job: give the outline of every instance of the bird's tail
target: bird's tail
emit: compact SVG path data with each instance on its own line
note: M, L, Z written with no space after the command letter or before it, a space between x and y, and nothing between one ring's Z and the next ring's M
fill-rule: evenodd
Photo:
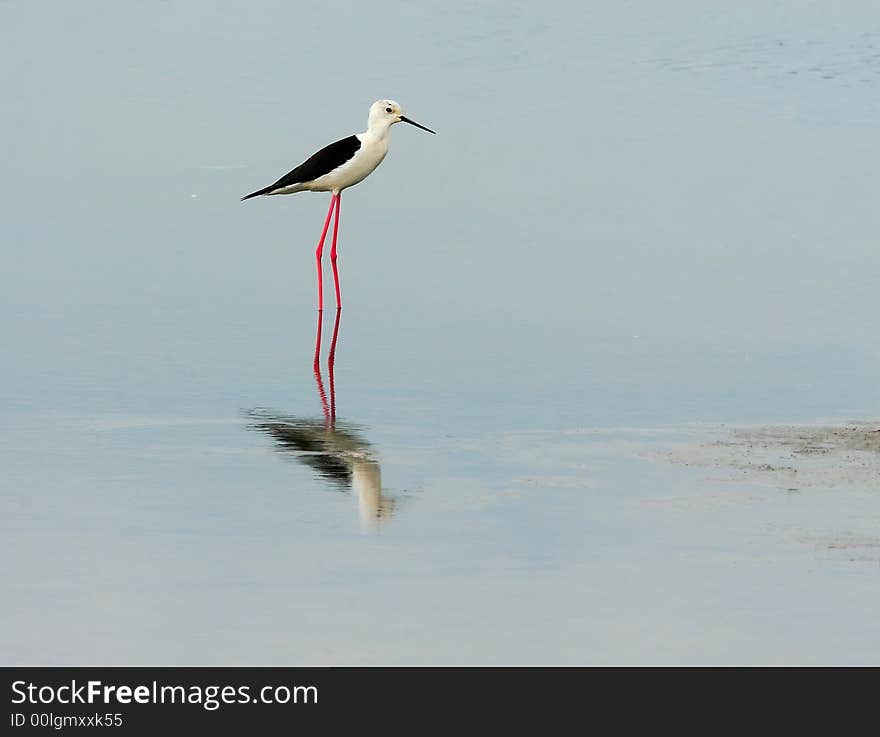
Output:
M255 197L269 193L273 188L270 186L257 191L251 193L241 197L241 202L249 199Z

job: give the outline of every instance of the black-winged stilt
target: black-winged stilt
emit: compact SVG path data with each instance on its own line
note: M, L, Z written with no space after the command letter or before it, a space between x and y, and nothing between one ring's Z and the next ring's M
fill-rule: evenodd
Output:
M430 133L434 131L404 116L398 103L392 100L379 100L372 104L369 112L368 127L366 131L340 140L325 147L271 185L240 198L244 200L263 195L291 194L303 191L329 191L333 194L316 251L318 286L318 310L323 311L323 285L321 261L324 241L335 208L333 238L330 256L333 271L337 310L341 308L341 303L337 264L337 242L341 196L341 191L362 181L381 163L387 154L389 143L388 133L391 126L399 122L406 122Z

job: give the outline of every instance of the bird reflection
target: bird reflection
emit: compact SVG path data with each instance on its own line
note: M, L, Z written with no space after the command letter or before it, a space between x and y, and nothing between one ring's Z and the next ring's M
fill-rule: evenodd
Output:
M337 310L327 363L327 375L329 383L329 399L325 386L320 364L322 329L322 312L318 313L313 371L324 418L308 418L278 415L264 410L255 410L249 413L254 422L252 427L266 433L274 438L277 450L292 457L313 469L318 477L339 491L354 490L357 496L361 522L365 528L373 528L395 512L395 500L382 493L381 470L371 446L357 426L336 420L335 358L342 310Z

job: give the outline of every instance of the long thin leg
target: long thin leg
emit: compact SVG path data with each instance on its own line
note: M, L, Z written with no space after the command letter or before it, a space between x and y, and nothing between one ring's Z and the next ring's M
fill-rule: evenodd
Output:
M341 304L340 289L337 266L337 239L340 215L341 193L336 196L335 218L334 223L333 238L330 256L334 280L334 284L336 297L337 310L341 310Z
M316 339L314 357L313 367L316 373L317 373L319 369L322 332L322 315L318 315L318 319L316 331Z
M330 220L334 210L334 205L337 199L338 195L334 195L331 200L316 252L317 279L318 281L318 310L323 311L323 289L322 266L321 262L323 247Z

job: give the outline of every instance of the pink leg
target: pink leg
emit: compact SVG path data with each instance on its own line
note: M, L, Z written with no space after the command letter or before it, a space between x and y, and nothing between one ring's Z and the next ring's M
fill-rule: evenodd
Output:
M313 367L316 373L319 371L322 330L322 315L319 314L316 332L316 340L314 356Z
M341 198L341 193L335 196L336 202L333 238L330 256L334 279L334 283L336 298L337 310L341 310L341 305L340 288L337 267L337 238L339 225Z
M330 205L320 238L316 251L316 259L318 283L318 310L323 311L323 290L322 267L321 261L324 242L336 201L338 196L334 195L331 199Z

